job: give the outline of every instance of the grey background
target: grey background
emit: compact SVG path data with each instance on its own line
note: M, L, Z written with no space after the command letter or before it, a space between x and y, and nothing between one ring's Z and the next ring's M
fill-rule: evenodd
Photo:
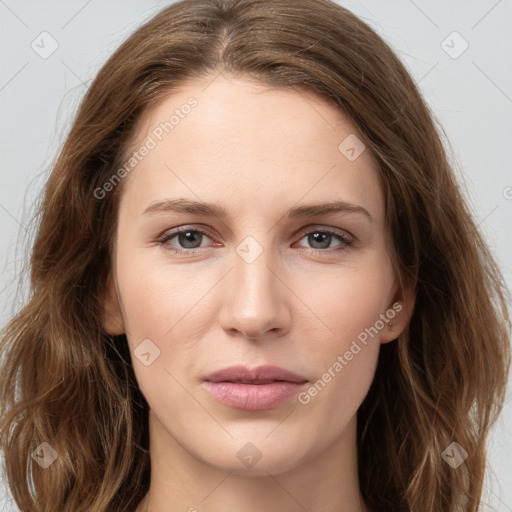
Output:
M512 36L512 0L449 1L391 0L338 1L352 10L377 30L398 53L415 79L435 115L444 128L452 158L467 198L485 235L501 266L509 287L512 283L512 242L510 224L512 209ZM28 217L51 163L64 139L72 117L80 99L99 67L128 34L170 2L150 0L66 0L0 0L0 133L1 147L0 182L0 324L4 324L16 306L15 297L18 275L26 258L30 237L27 231ZM489 469L484 490L485 510L512 511L512 402L510 392L505 410L491 436L489 446ZM0 486L0 510L16 511L6 494ZM58 45L56 51L45 59L31 47L32 41L40 53L50 50L54 39ZM50 36L39 35L45 30Z

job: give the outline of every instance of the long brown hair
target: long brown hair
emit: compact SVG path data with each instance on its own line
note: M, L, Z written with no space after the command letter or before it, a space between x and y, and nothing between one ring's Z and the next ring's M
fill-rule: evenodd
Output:
M358 413L358 464L361 490L368 507L374 511L477 511L481 498L485 468L487 435L503 405L510 358L508 340L510 325L504 281L459 191L435 122L410 75L386 43L372 29L347 10L328 0L183 0L169 6L133 34L104 65L86 93L45 188L31 260L31 284L29 301L4 329L1 343L0 440L10 489L18 506L26 512L134 511L148 489L151 475L148 448L148 406L136 383L125 336L109 336L101 329L102 298L111 268L111 250L122 183L99 199L95 193L119 171L132 142L135 124L144 111L189 79L224 73L252 78L274 87L306 87L326 99L355 122L378 161L386 203L386 221L392 241L392 259L398 275L415 283L416 305L406 332L382 347L374 381ZM467 452L467 459L455 469L441 455L454 441ZM58 456L46 469L35 463L38 450Z

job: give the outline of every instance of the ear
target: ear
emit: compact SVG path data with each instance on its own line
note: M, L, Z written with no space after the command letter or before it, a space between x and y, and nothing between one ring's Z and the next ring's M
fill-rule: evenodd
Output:
M386 315L388 319L384 328L381 332L380 343L387 343L397 338L406 328L413 314L415 302L415 288L413 283L409 281L405 282L395 282L395 290L393 298L386 311Z
M114 284L110 275L109 274L101 299L102 304L101 325L106 332L111 335L120 335L125 333L125 327L117 293Z

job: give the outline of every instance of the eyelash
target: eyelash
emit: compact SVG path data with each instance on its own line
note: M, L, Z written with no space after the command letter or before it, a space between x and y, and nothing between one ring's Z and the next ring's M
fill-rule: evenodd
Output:
M168 242L181 233L186 232L199 233L207 236L213 239L213 235L206 229L191 228L184 226L165 233L157 240L158 244L164 247L165 250L175 253L182 254L193 255L201 251L201 248L197 249L187 249L171 248L167 246ZM324 229L315 229L301 233L300 241L306 236L311 234L318 233L330 235L336 238L341 242L341 246L333 249L311 249L308 251L322 256L345 250L349 247L353 246L355 242L354 239L342 233L328 229L322 228Z

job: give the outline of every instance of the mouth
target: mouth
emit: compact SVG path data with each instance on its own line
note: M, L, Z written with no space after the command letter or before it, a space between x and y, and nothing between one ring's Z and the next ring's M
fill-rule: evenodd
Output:
M266 365L255 368L251 370L244 366L236 366L227 368L214 372L206 377L203 384L210 393L212 397L221 403L232 408L252 411L272 409L287 401L301 389L308 381L303 377L295 373L276 366L270 366Z

